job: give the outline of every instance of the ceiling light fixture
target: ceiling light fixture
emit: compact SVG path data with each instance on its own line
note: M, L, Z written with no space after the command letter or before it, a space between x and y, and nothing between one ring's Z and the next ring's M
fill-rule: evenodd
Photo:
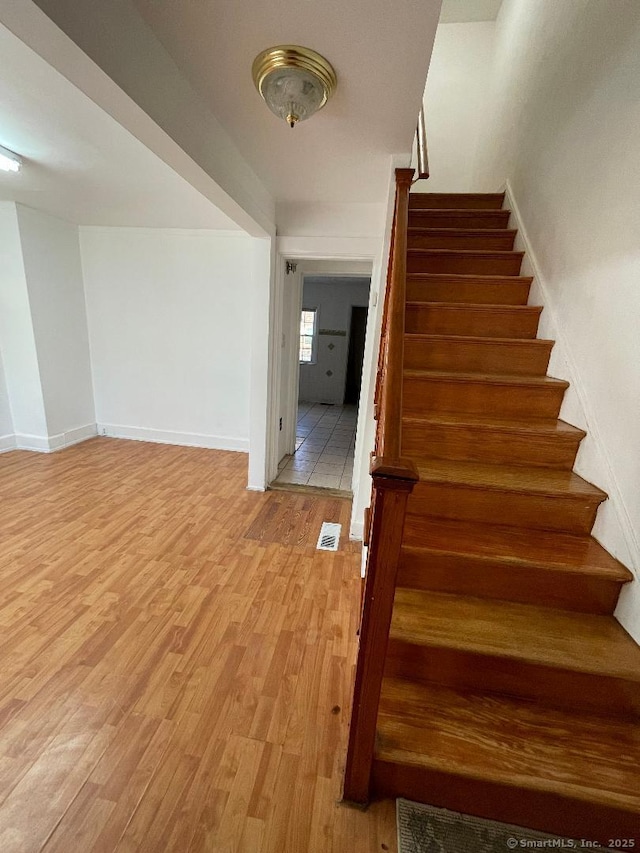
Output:
M22 161L20 157L11 151L0 145L0 170L11 172L20 172Z
M280 45L261 52L254 61L252 71L253 79L257 89L271 111L277 116L285 120L293 128L297 122L305 120L323 107L335 89L337 82L335 71L328 61L318 53L310 49L294 45Z

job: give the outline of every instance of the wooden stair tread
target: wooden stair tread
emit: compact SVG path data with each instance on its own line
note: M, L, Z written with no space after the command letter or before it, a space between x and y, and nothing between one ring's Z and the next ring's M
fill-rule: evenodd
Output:
M456 228L446 227L442 228L430 226L409 225L408 230L409 234L413 233L426 234L437 236L459 236L484 237L482 236L493 237L503 235L515 236L517 233L517 229L513 229L503 228L499 229L475 228Z
M445 257L460 256L467 258L477 257L482 258L511 258L516 256L521 258L525 255L523 251L511 250L492 250L470 249L421 248L415 247L408 247L407 254L434 255Z
M500 217L511 213L510 209L502 208L432 208L410 207L411 215L418 213L426 213L436 216L440 215L444 217L451 215L473 217L479 215L483 215ZM412 193L410 198L416 195L428 196L430 194L418 194Z
M503 490L570 497L583 497L604 501L607 497L606 493L570 470L534 467L496 465L452 460L427 459L415 459L421 482L453 484L492 490Z
M520 345L527 348L536 347L543 349L551 348L555 344L553 340L538 338L515 338L463 335L456 335L446 334L405 332L405 339L428 342L431 341L448 341L468 344L472 343L477 344L519 346ZM529 306L508 306L516 308ZM436 303L430 303L430 305L439 305ZM478 306L473 305L474 309Z
M504 601L397 587L389 639L417 646L447 648L466 652L601 676L610 676L640 683L640 649L613 616L588 614Z
M408 272L406 277L416 280L424 280L426 284L431 281L446 281L477 282L485 284L500 283L519 281L525 283L531 284L533 280L533 276L516 276L469 274L447 273Z
M407 272L407 301L415 303L426 304L437 302L466 304L527 305L532 280L531 276L495 274L491 275L456 273L418 272Z
M482 559L527 565L544 566L569 572L590 573L616 580L627 582L633 579L632 573L618 561L591 536L583 537L554 531L532 530L504 526L480 524L435 518L410 516L411 523L407 524L403 548L461 555L476 559Z
M525 789L541 791L630 811L640 811L640 732L637 726L626 720L612 719L542 707L527 701L478 693L464 693L433 685L425 685L399 678L384 678L377 723L376 760L412 766Z
M462 413L441 413L435 412L425 414L419 417L414 415L403 417L403 422L416 424L427 423L450 427L451 429L472 427L480 429L487 428L496 431L526 433L538 435L542 433L572 440L585 437L585 431L558 419L506 419L491 415L470 414Z
M455 381L462 383L469 383L484 382L497 385L516 385L540 387L552 387L565 389L570 386L567 381L545 376L533 376L509 374L492 374L470 373L413 369L405 368L403 372L406 378L437 380L450 382Z
M511 211L507 209L485 208L480 207L455 209L456 208L428 208L422 209L414 207L410 209L408 219L409 227L418 226L437 228L505 229L509 227Z
M504 201L504 193L409 193L409 209L429 210L436 209L487 209L500 210Z
M429 308L435 308L441 310L451 310L457 312L461 310L469 310L475 312L485 312L489 314L496 314L500 313L517 314L541 313L544 306L475 303L435 302L425 302L407 301L406 307L428 305Z

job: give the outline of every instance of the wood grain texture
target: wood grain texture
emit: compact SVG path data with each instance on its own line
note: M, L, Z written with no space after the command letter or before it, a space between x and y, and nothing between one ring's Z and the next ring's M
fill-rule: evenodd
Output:
M347 801L363 804L369 801L371 767L376 731L378 705L389 636L407 499L414 484L412 480L396 480L375 474L372 497L370 545L368 549L362 614L350 728L344 779L344 797Z
M496 601L402 588L397 588L385 674L444 684L464 690L485 691L521 697L563 707L600 709L606 713L637 716L640 711L640 649L613 617L585 614L502 601Z
M537 377L453 372L404 369L404 415L412 417L422 415L426 411L439 413L448 412L484 415L488 412L497 412L501 418L557 418L564 394L568 386L568 382L548 377ZM425 400L430 402L425 408Z
M408 303L406 311L406 333L411 334L444 335L495 338L535 338L542 308L538 306L506 306L436 303Z
M612 614L622 585L632 580L632 574L591 537L568 536L554 532L488 525L481 525L407 515L398 579L399 586L510 601L589 613Z
M633 579L630 573L589 536L604 492L571 472L584 432L557 419L568 383L545 376L553 343L536 339L540 307L526 304L532 279L519 275L522 253L512 251L515 232L508 229L508 211L498 211L502 196L427 194L410 199L406 333L403 384L402 455L416 464L420 478L407 503L391 626L378 708L376 749L371 766L371 789L377 794L407 797L453 809L609 845L611 838L640 839L639 759L640 649L612 616L622 586Z
M409 509L411 513L490 524L498 522L518 527L564 531L576 534L587 534L591 531L598 506L607 498L606 494L571 471L537 467L529 468L518 466L511 467L447 460L431 459L422 461L419 466L420 480L410 500Z
M1 539L0 544L0 847L4 853L101 853L143 851L270 853L355 849L356 838L365 850L395 849L394 804L379 802L365 813L338 805L355 659L360 585L360 547L344 536L338 553L314 550L321 521L338 521L348 530L350 502L342 499L246 491L246 455L99 438L51 455L15 451L0 456Z
M436 209L459 210L464 209L501 210L504 200L504 193L483 194L475 193L410 193L410 207L411 211L425 209L432 210Z
M502 229L508 226L510 211L503 209L499 210L467 209L427 209L421 210L413 206L410 215L411 225L415 227L440 228Z
M529 565L549 565L565 571L579 573L595 571L604 576L629 582L633 577L632 573L611 555L593 537L568 535L553 531L528 530L509 526L468 524L427 517L417 517L409 514L406 521L404 544L414 547L426 548L489 560L493 559L527 563Z
M412 273L419 272L487 275L519 275L523 253L515 251L497 251L434 249L419 249L409 248L407 255L407 272Z
M409 302L425 302L481 304L526 305L531 284L533 278L524 276L484 276L422 273L412 273L407 277L407 298Z
M433 685L427 687L404 680L384 679L380 704L379 731L373 780L378 791L399 791L405 795L418 788L427 801L449 808L541 829L553 833L564 832L572 837L595 839L606 845L611 837L628 837L640 842L640 825L636 817L640 809L640 736L637 726L622 720L610 720L585 714L576 715L509 698L472 693L464 693Z
M403 390L402 375L404 360L405 316L406 294L407 232L409 192L413 175L413 169L395 169L396 189L393 234L383 327L384 335L381 344L383 355L381 366L379 401L379 428L376 443L376 455L386 457L392 462L400 458L402 416L402 398Z
M412 224L408 230L408 248L437 248L458 249L501 250L512 251L516 234L516 230L501 229L425 227L421 225Z
M516 465L571 469L574 463L580 441L584 438L585 432L559 420L529 419L502 419L497 416L448 413L434 414L425 414L422 418L406 417L403 423L403 453L414 458L434 458L480 462L511 466Z
M622 585L627 581L601 574L595 570L579 573L551 564L538 564L527 561L511 561L497 556L488 559L449 551L437 551L404 545L402 549L397 583L404 587L524 603L589 613L610 614L614 612Z
M553 341L534 339L480 337L443 334L406 334L405 339L405 367L412 369L453 370L465 373L478 372L483 374L546 375L549 359L553 345Z

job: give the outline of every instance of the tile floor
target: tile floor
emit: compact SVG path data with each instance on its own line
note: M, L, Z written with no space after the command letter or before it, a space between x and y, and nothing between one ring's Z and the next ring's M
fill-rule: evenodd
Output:
M298 409L296 451L293 456L285 456L279 466L279 473L275 482L351 491L357 410L356 406L329 405L309 403L300 403Z

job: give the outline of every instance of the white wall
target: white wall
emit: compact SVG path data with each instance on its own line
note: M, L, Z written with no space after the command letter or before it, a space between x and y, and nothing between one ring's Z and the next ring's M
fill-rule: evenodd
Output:
M252 242L251 238L217 232L104 228L81 228L81 241L97 419L108 434L237 450L248 450L252 292Z
M14 428L3 364L0 356L0 452L7 449L13 449L14 443Z
M438 151L432 153L432 179L424 189L495 191L508 185L508 204L518 212L511 225L520 228L519 245L528 251L527 264L536 277L530 301L545 305L539 334L556 340L549 373L572 382L560 416L588 431L579 453L576 471L608 492L609 500L600 508L593 535L637 574L640 568L640 455L639 451L640 423L640 231L638 209L640 175L640 4L628 0L536 0L504 0L496 25L489 86L486 82L486 63L466 63L467 29L481 25L446 25L439 29L429 84L438 70L444 42L439 31L459 37L460 56L451 59L456 75L465 65L470 84L460 87L461 98L451 101L452 109L477 112L477 103L469 96L480 78L489 95L483 107L488 135L479 137L472 173L467 186L439 186ZM624 589L616 616L640 640L640 581ZM451 164L459 164L458 137L450 124Z
M11 408L14 432L22 436L27 436L44 445L47 440L47 423L41 383L38 358L32 322L16 205L11 202L0 202L0 340L7 390Z
M381 234L384 226L385 208L384 204L365 204L361 203L343 204L328 204L297 202L278 202L276 209L278 235L282 237L290 236L355 238Z
M415 192L474 192L477 187L476 159L482 152L488 127L486 117L492 68L495 28L495 21L467 23L445 23L438 26L424 94L424 107L428 146L430 177L427 181L419 181L411 188Z
M336 335L318 334L316 345L316 363L300 365L299 401L341 404L344 398L351 314L351 308L355 306L368 307L370 281L345 278L331 278L305 277L303 287L303 309L317 309L316 323L317 333L331 331L344 333ZM327 376L328 370L333 375Z
M534 9L524 0L505 0L497 24L492 123L496 131L495 147L487 151L486 186L497 187L507 178L539 270L538 297L547 306L542 322L559 341L550 371L573 382L561 415L589 431L579 453L577 471L609 492L609 500L600 510L593 534L611 551L637 572L640 568L640 457L639 448L640 426L640 234L637 191L640 184L640 5L629 0L602 0L598 2L538 0ZM616 615L640 639L640 581L636 581L625 589Z
M250 353L249 454L248 477L248 489L263 491L272 478L277 467L276 450L278 438L277 433L268 426L273 424L273 412L277 410L278 391L276 378L278 365L273 353L271 336L276 325L276 258L275 239L256 239L249 240L250 247L251 276L249 305L251 342Z
M85 302L79 246L78 227L62 220L22 205L17 205L18 224L40 375L49 440L66 443L95 433L95 421Z

